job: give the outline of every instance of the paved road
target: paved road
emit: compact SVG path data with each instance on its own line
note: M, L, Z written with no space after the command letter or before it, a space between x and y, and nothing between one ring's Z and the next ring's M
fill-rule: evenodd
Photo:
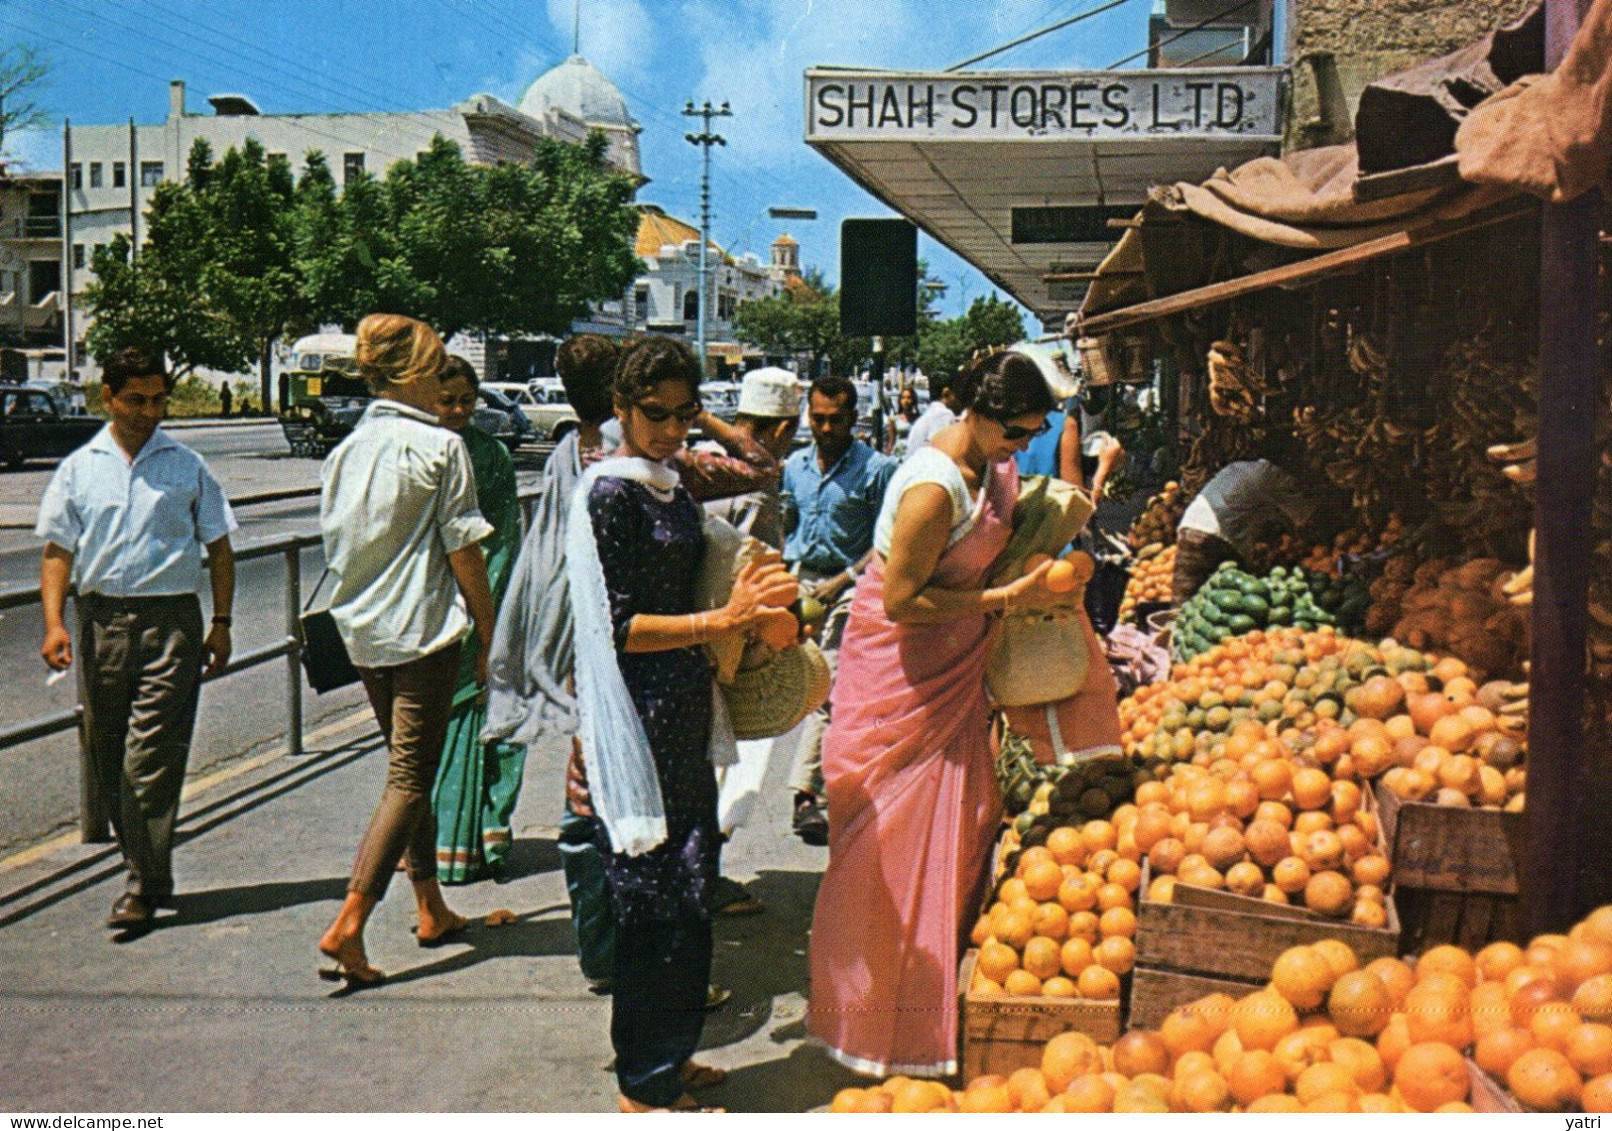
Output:
M315 977L315 942L340 905L354 849L382 788L386 766L366 712L355 712L353 728L330 727L303 759L270 756L184 801L176 858L177 907L146 937L114 941L101 923L120 888L119 867L106 849L67 845L26 864L0 857L0 1111L42 1115L64 1112L369 1111L612 1111L616 1097L608 1043L609 1003L589 993L576 965L555 835L561 809L563 756L553 747L531 751L516 813L509 876L447 891L452 906L474 917L507 907L517 921L494 930L480 925L438 950L420 950L411 938L412 904L405 882L393 882L368 931L369 957L391 976L389 984L345 999ZM788 758L776 758L758 815L724 851L726 870L767 904L762 916L717 921L713 978L735 996L706 1022L701 1059L730 1069L729 1083L706 1096L737 1111L804 1111L825 1105L853 1077L803 1042L807 940L818 877L827 855L789 836Z

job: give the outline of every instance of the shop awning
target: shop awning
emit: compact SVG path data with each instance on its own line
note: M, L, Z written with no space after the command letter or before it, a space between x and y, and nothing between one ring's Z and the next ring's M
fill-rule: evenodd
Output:
M1530 207L1523 195L1559 202L1607 180L1612 154L1612 0L1597 0L1567 56L1555 73L1518 77L1512 72L1543 35L1540 10L1447 58L1383 80L1375 101L1363 97L1361 129L1388 130L1393 126L1382 106L1403 104L1416 91L1427 103L1449 109L1448 89L1495 91L1445 124L1453 149L1441 156L1427 151L1427 138L1444 128L1436 123L1398 148L1420 162L1361 176L1362 150L1379 166L1392 161L1395 148L1380 137L1363 135L1356 143L1255 160L1197 183L1180 182L1155 188L1121 240L1096 272L1080 311L1084 333L1101 333L1270 287L1292 285L1517 216ZM1240 272L1229 277L1208 260L1219 231L1247 237ZM1439 62L1452 69L1441 82Z
M1045 320L1060 320L1076 303L1114 239L1108 221L1130 215L1158 182L1201 178L1222 167L1274 152L1279 144L1281 68L1238 68L1105 72L876 72L821 68L807 71L807 142L873 195L944 244Z

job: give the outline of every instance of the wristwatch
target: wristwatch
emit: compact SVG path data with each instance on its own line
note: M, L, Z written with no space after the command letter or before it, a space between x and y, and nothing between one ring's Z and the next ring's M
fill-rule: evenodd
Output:
M212 623L222 625L226 627L232 626L233 618L231 615L214 615L211 619Z

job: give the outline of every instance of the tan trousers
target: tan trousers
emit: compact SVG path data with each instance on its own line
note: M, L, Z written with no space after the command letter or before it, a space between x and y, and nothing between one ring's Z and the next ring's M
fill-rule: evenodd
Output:
M127 890L153 902L165 901L173 892L172 856L174 831L199 698L204 633L199 601L195 595L117 598L88 594L79 597L79 684L94 780L92 784L107 807L128 869Z
M450 719L462 646L455 644L417 660L397 666L357 669L389 748L389 763L385 790L358 851L348 891L382 899L400 858L405 856L411 881L436 878L436 829L432 793Z

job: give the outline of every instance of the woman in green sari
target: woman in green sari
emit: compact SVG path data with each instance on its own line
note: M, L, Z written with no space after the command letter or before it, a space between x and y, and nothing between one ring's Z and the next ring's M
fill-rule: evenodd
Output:
M485 722L485 703L476 679L473 629L458 674L451 718L433 795L438 831L437 866L440 883L467 883L501 871L512 843L511 818L522 781L526 747L499 742L483 743L479 738ZM441 378L442 393L437 405L441 424L461 437L470 457L480 512L495 530L482 544L494 605L500 607L521 542L521 518L513 462L504 445L471 423L478 399L479 379L468 361L451 355Z

